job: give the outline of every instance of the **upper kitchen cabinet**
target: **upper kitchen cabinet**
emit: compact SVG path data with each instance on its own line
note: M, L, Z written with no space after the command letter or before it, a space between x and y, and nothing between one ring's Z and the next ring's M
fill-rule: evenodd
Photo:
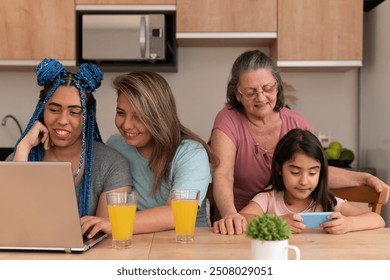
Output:
M180 46L202 46L206 45L227 46L231 46L242 45L247 46L252 45L257 46L266 44L267 46L276 38L277 24L277 0L199 0L195 1L191 0L176 0L177 24L177 38Z
M85 5L83 4L92 5L114 5L118 4L129 5L127 4L136 5L165 5L167 4L172 5L176 4L176 0L75 0L76 5Z
M72 60L74 65L75 55L75 5L74 0L0 0L0 65L36 65L41 60L46 57L51 57L60 60Z
M363 8L363 0L278 0L278 25L277 38L271 51L272 56L276 60L279 67L356 67L362 66Z

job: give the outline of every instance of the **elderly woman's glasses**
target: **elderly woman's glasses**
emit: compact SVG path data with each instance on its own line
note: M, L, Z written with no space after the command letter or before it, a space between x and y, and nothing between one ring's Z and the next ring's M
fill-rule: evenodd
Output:
M260 93L261 93L266 97L268 97L272 95L275 91L277 83L276 82L272 84L267 84L262 86L260 91L255 88L251 88L245 89L242 93L237 87L237 91L242 95L248 99L251 99L255 97Z

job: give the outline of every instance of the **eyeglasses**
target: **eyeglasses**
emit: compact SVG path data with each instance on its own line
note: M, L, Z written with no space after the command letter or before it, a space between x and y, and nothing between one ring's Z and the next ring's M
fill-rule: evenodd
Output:
M251 99L255 97L260 93L261 93L266 97L267 97L271 96L274 92L276 88L277 83L275 80L275 83L271 84L267 84L262 86L260 91L254 88L249 88L242 92L237 88L237 91L242 95L248 99Z

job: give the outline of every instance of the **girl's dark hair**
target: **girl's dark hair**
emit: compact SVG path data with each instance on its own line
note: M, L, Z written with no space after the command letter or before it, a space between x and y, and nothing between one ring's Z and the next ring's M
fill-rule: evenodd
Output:
M244 109L242 103L237 100L236 96L237 92L237 88L239 81L241 75L249 71L254 71L260 69L266 69L270 71L275 79L277 83L277 97L276 104L273 111L280 111L284 106L284 102L283 83L279 72L276 66L273 62L271 58L259 50L251 50L243 53L237 58L233 64L231 71L230 76L227 87L226 99L227 99L226 105L231 108L235 109L242 113L243 113Z
M300 129L292 129L280 139L275 149L272 162L271 179L271 184L276 191L284 191L285 187L282 175L282 167L285 162L292 159L298 153L304 154L318 161L321 165L318 185L310 195L313 200L313 210L319 205L321 205L324 211L333 211L336 204L336 199L328 190L328 166L325 154L321 144L316 136L309 131Z

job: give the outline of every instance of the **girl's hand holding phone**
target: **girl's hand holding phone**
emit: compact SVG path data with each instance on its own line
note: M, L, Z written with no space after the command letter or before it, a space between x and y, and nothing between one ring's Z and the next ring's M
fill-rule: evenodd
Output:
M287 223L289 226L293 234L294 233L299 233L303 231L306 227L305 226L301 221L302 221L302 219L299 215L294 213L289 213L291 214L288 214L281 216Z
M343 234L350 231L349 226L350 218L354 218L352 216L348 217L344 216L339 212L334 212L334 213L330 215L331 221L325 222L322 225L325 232L333 234Z

